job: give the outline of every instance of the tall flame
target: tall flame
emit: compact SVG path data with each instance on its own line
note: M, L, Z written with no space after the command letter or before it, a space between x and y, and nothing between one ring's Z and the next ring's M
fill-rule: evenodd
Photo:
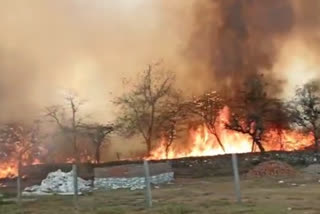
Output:
M251 136L231 130L225 128L225 123L228 123L229 113L228 108L224 108L220 113L219 117L217 120L217 134L224 147L224 151L219 144L215 135L211 134L207 127L204 125L199 125L198 127L190 129L188 135L189 140L187 144L183 145L183 148L173 145L168 148L166 140L164 138L160 141L158 146L151 151L150 156L146 159L170 159L187 157L210 156L234 153L245 153L252 152L252 140ZM312 134L304 134L297 131L289 130L283 130L271 129L266 132L264 136L263 145L266 151L291 151L300 150L312 146L314 139ZM16 157L12 156L10 159L4 162L0 163L0 179L5 178L12 178L17 176L18 172L18 162ZM26 153L22 158L22 165L33 164L38 164L41 162L37 159L30 161L32 154ZM95 163L95 160L89 155L88 151L85 151L80 154L80 162ZM74 162L74 158L67 158L65 162L70 163ZM18 147L16 148L17 154L22 149ZM254 147L253 151L257 152L259 150Z
M183 148L170 147L166 151L166 143L165 139L162 139L157 147L152 150L148 159L170 159L186 157L210 156L234 153L245 153L252 152L252 140L251 136L231 130L225 128L224 123L227 122L229 113L227 108L224 108L220 113L218 121L218 135L224 147L225 151L221 148L216 138L213 134L212 135L204 124L195 129L190 129L189 132L190 144ZM304 134L297 131L279 130L272 129L267 131L265 134L263 145L266 151L292 151L304 149L313 145L313 136L310 134ZM254 147L254 151L258 151L258 149Z

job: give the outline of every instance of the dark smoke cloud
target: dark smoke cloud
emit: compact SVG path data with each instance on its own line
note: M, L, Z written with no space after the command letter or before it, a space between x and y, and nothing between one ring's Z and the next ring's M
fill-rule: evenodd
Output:
M320 19L318 15L320 4L318 0L193 0L186 1L174 0L169 2L152 0L114 0L106 1L94 0L90 1L80 0L59 1L45 0L22 1L16 0L2 0L0 4L0 103L1 107L0 120L33 118L46 105L57 102L57 92L62 88L70 88L75 90L85 99L89 99L90 111L95 113L97 119L111 120L113 106L107 103L109 92L116 96L122 88L121 78L134 76L153 60L164 59L167 67L178 74L179 87L189 94L220 85L224 87L233 87L250 76L262 71L271 80L277 79L282 68L290 62L291 49L283 51L283 45L290 46L285 42L295 37L316 54L320 48L319 35ZM279 61L285 61L284 65L279 65ZM275 63L279 69L274 71Z
M233 87L249 77L265 70L270 71L276 59L279 49L277 42L289 36L295 24L295 12L290 0L261 0L257 1L251 0L228 0L212 1L208 0L197 4L197 11L195 19L195 23L199 24L191 39L191 58L199 58L204 63L208 65L207 72L211 72L213 79L217 80L222 86Z
M297 75L290 70L280 75L289 64L296 65L292 60L298 59L298 68L308 65L319 68L320 32L319 0L172 0L168 1L146 0L25 0L0 0L0 121L30 120L36 117L46 105L60 103L59 90L66 88L75 90L84 99L88 100L88 112L99 122L111 121L115 115L113 111L114 107L107 101L122 92L122 77L132 77L153 60L163 59L170 70L178 73L177 78L179 86L185 94L200 93L207 89L219 86L228 87L226 91L231 93L235 87L252 75L262 72L272 81L279 78L288 78L290 82L300 82L306 75L304 70ZM112 151L124 151L133 148L121 143L113 146Z

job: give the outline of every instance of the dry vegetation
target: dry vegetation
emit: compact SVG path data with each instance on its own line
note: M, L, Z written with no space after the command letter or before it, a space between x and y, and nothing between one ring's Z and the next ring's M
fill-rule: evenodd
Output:
M316 214L320 213L320 205L318 202L320 198L320 185L317 179L303 176L288 179L282 178L286 182L282 184L278 183L279 178L276 179L242 180L242 184L243 203L240 205L235 203L234 199L232 177L227 177L200 179L178 179L175 184L162 186L158 189L153 189L153 199L154 207L150 210L145 209L144 195L144 191L136 191L120 190L109 192L97 192L91 195L84 196L80 197L80 209L79 213L90 214L136 214L140 213L165 214L180 214L195 213L200 214L204 213L227 214L248 214L252 213L263 214L279 214L286 213L299 214L303 213L308 214ZM29 202L22 205L23 212L27 214L49 214L72 213L73 209L72 197L51 196L53 197L41 197L35 202ZM18 207L14 204L2 204L0 207L0 213L7 214L19 213Z

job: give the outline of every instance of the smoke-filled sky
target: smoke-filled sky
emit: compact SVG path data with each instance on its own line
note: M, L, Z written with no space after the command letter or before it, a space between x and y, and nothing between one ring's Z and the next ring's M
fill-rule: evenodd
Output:
M267 72L271 79L289 79L283 90L288 94L295 85L311 78L317 77L319 69L318 65L320 44L320 19L318 15L320 4L319 0L261 0L257 1L251 0L174 0L168 1L146 0L72 0L64 1L42 0L23 1L19 0L1 0L0 5L0 103L1 107L0 118L6 120L29 119L35 116L46 105L57 103L62 95L58 93L63 89L71 89L79 93L80 97L87 100L92 115L102 121L107 121L113 118L110 92L117 96L122 88L121 78L132 77L149 63L155 60L163 59L167 67L178 73L178 85L184 88L186 93L195 93L203 89L212 88L221 83L230 90L235 81L250 74L262 71Z

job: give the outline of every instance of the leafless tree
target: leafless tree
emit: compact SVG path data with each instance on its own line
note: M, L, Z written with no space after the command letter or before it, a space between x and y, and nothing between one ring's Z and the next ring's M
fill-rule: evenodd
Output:
M65 97L65 101L67 105L67 108L71 116L70 118L66 118L65 112L66 113L64 106L57 105L53 106L50 106L46 108L46 116L51 118L56 123L58 127L62 132L66 134L70 134L72 138L72 143L74 155L74 160L78 163L80 162L79 151L77 143L77 138L79 129L83 122L83 118L79 114L80 107L84 104L84 101L80 100L79 99L76 95L70 93Z
M211 91L200 96L196 97L195 96L193 101L189 103L188 107L190 112L200 117L202 122L205 124L208 129L209 132L214 135L217 141L221 148L225 151L225 149L219 135L218 130L218 126L221 125L221 121L218 121L220 112L224 106L224 103L222 97L215 91Z
M166 125L165 124L161 133L161 137L162 137L164 141L163 140L165 148L166 158L168 158L169 152L169 150L174 141L177 137L177 121L173 119L171 121L170 119Z
M312 81L297 89L294 99L288 103L288 111L291 122L297 126L304 131L313 134L315 145L315 150L319 152L320 128L320 87L318 81Z
M80 128L83 130L79 132L81 132L89 137L95 146L95 158L97 163L100 163L100 152L103 145L105 141L107 136L112 132L114 131L114 126L111 124L105 124L107 125L101 124L82 124L84 125L80 125Z
M250 81L246 85L244 90L238 92L237 99L234 99L231 105L232 114L230 123L225 125L227 128L246 134L250 135L252 138L252 151L254 151L256 144L260 151L264 152L265 150L262 144L262 137L266 130L268 125L276 121L277 114L281 114L281 110L282 104L278 99L268 97L265 88L265 84L263 80L260 76L258 76L248 80Z
M165 151L167 159L168 157L169 150L177 137L178 139L179 135L183 129L183 128L180 123L187 119L188 115L189 115L188 108L188 103L184 102L180 93L176 93L175 98L172 102L167 103L167 106L163 108L159 115L159 118L160 116L162 122L158 124L157 130L158 136L158 137L162 138L162 145L166 146L165 147Z
M148 66L146 70L143 72L138 80L137 84L134 85L132 90L115 100L115 104L121 109L122 113L118 120L117 124L121 127L122 132L129 136L138 133L143 137L145 145L146 145L148 154L149 154L152 148L152 142L155 138L157 133L156 129L160 127L165 118L162 114L164 110L168 107L168 103L172 103L175 98L175 91L173 86L175 78L173 74L164 70L160 64L154 64Z

